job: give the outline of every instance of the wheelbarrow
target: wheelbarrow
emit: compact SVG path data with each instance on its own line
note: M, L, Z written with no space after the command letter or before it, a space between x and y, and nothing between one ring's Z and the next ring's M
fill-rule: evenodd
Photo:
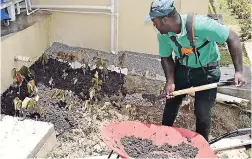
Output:
M217 158L217 157L214 151L211 147L211 143L212 144L220 140L233 134L237 134L246 132L247 133L252 131L251 128L240 129L229 132L226 133L208 142L199 134L193 131L181 128L165 126L152 124L148 124L135 121L125 121L121 122L113 122L107 125L106 127L102 129L101 134L102 138L105 143L111 151L108 157L109 159L114 152L117 154L117 158L134 158L127 153L123 144L122 143L122 139L125 137L130 137L134 136L134 137L143 139L147 139L152 141L154 145L160 146L166 143L172 146L177 146L182 143L186 143L186 144L190 145L198 150L194 158ZM165 154L170 154L174 152L167 152L158 150L154 153ZM183 157L178 156L179 159ZM180 152L175 152L178 153Z
M154 154L164 155L168 156L174 154L174 151L169 151L169 149L162 151L156 147L162 147L165 143L171 147L177 147L181 144L187 145L187 150L189 145L195 149L192 150L198 150L193 158L217 158L211 145L220 140L233 134L237 134L243 132L251 132L252 130L251 128L240 129L228 132L210 141L206 141L204 137L197 133L193 131L181 128L165 126L152 124L148 124L135 121L125 121L123 122L115 122L111 123L104 128L101 133L102 138L106 145L112 150L108 157L109 159L114 152L116 152L118 158L133 158L130 154L126 152L127 145L123 145L122 141L127 137L132 137L143 139L148 139L148 141L144 140L149 143L151 141L155 147L149 150ZM215 83L187 89L176 91L169 94L169 96L176 96L184 94L215 88L221 86L234 85L234 79L227 80L229 81ZM161 94L158 99L167 97L167 95ZM179 158L187 157L189 156L180 156L179 151L175 151L177 152ZM135 149L144 149L144 146L140 145L140 147ZM137 153L143 153L138 151Z

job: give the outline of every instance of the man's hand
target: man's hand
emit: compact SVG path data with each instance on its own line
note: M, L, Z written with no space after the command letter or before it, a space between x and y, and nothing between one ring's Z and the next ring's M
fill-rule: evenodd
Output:
M238 72L237 71L234 75L235 81L236 86L239 87L241 87L244 83L245 85L245 81L243 76L242 73Z
M174 74L175 64L173 60L172 56L168 57L161 57L161 64L164 71L167 82L166 82L163 92L163 94L167 95L167 99L170 99L169 93L173 92L175 89L174 78Z
M168 99L174 98L170 96L169 95L172 91L173 93L175 89L175 85L174 82L168 82L170 81L166 82L163 92L163 94L164 94L168 95L166 97Z

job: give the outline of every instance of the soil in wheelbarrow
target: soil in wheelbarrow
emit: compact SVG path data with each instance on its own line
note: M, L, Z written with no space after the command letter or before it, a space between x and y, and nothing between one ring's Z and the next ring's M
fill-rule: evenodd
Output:
M127 137L122 137L121 142L124 147L125 152L131 157L136 158L195 158L198 152L198 148L191 145L187 143L183 142L180 144L173 146L166 143L160 146L153 144L152 140L134 137L135 136L131 136Z

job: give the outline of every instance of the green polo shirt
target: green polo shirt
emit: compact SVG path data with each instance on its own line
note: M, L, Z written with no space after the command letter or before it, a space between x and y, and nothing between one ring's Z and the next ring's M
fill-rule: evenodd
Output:
M195 41L196 48L202 45L206 40L210 41L207 45L199 50L200 54L199 58L203 66L210 62L214 62L219 60L220 59L219 50L217 43L221 44L226 42L228 38L229 34L229 30L230 29L225 26L206 16L202 15L197 15L195 18L194 26L195 38L194 37ZM178 42L182 47L187 48L191 48L189 40L187 39L186 22L187 15L183 15L181 16L182 22L182 27L181 32L180 34L176 34L172 32L170 32L167 34L163 35L158 32L157 37L158 37L159 47L159 55L162 57L168 57L172 54L173 50L176 55L176 56L180 57L177 46L175 45L173 41L171 41L169 37L171 36L175 36ZM195 63L196 58L194 54L190 54L189 57L188 62L188 66L193 68L197 68L201 66L199 62ZM186 59L184 59L182 64L186 66Z

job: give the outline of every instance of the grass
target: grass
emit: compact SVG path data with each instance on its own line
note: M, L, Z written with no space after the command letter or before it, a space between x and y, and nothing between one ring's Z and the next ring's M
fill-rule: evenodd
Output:
M247 154L249 158L252 158L252 149L250 148L246 150L246 154Z
M240 29L241 31L239 24L239 19L236 18L236 14L235 16L228 7L227 2L227 0L215 0L218 5L216 9L218 14L221 14L223 18L223 23L228 27L237 33L240 34Z
M220 59L221 57L220 65L224 67L226 67L230 65L231 64L233 64L231 56L228 50L229 49L224 48L226 47L221 46L219 47L220 49ZM252 65L250 61L247 56L243 55L243 63L246 65L251 67ZM244 50L243 52L245 52Z
M221 14L223 18L223 23L232 30L236 32L239 36L240 34L240 29L241 31L239 24L239 19L236 18L236 17L231 11L228 7L227 2L227 0L215 0L217 4L216 9L218 14ZM220 46L219 45L220 51L221 62L221 66L227 66L231 64L233 64L232 59L229 52L226 47ZM247 56L246 57L246 52L244 46L243 49L243 60L245 65L252 66L252 65Z

